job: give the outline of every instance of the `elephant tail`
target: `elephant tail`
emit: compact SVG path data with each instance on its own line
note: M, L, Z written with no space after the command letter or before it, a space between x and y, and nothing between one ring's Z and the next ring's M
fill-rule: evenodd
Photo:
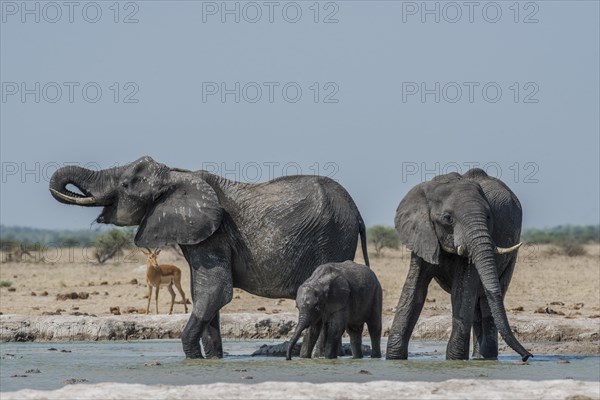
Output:
M360 237L361 245L364 261L366 266L370 266L367 248L366 228L363 220L361 216L359 214L359 233Z

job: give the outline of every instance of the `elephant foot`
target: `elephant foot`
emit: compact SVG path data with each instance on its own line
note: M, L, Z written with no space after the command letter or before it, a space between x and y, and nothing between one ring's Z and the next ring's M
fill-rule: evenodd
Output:
M200 350L196 351L186 352L184 349L185 354L187 359L203 359L204 357L202 355Z
M200 343L200 339L201 333L204 329L204 325L193 313L182 333L181 339L184 353L185 353L186 357L192 359L203 358Z
M473 360L484 361L497 361L498 359L496 355L496 357L490 356L492 357L486 357L479 355L474 355L470 358Z
M401 336L397 335L391 335L388 339L388 345L386 351L386 360L404 360L408 359L408 342L403 340Z
M389 360L406 360L408 359L408 355L407 354L393 353L388 352L387 354L386 352L386 359Z

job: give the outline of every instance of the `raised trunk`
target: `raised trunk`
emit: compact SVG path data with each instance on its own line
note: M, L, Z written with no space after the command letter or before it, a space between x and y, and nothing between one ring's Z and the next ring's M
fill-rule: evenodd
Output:
M304 317L300 317L294 334L289 344L286 355L286 360L291 360L291 357L293 349L298 341L303 331L306 329L307 325L307 321Z
M474 224L470 224L471 231L467 233L469 254L481 279L491 312L496 326L502 337L511 348L521 355L523 362L532 356L519 342L513 334L509 324L503 302L503 296L494 255L494 247L484 219L481 223Z
M112 187L116 170L114 168L102 171L95 171L76 166L67 166L58 170L52 175L49 186L52 195L57 201L67 204L75 204L85 206L102 206L107 204L108 194ZM78 188L82 194L76 193L66 188L69 184Z

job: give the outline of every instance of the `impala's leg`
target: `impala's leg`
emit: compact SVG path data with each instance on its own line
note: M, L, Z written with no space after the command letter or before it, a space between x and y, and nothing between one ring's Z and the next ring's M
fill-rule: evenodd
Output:
M179 279L178 280L176 279L174 283L181 297L182 297L185 310L185 314L186 313L188 312L187 305L187 300L181 286L181 282L180 281L181 275L179 275Z
M152 293L152 286L148 284L148 300L147 305L146 314L149 314L149 309L151 301Z
M175 300L175 293L172 287L172 283L168 285L168 290L171 295L171 304L169 314L170 315L172 314Z
M155 299L156 309L156 313L159 314L158 305L158 300L159 294L160 284L158 284L155 289Z

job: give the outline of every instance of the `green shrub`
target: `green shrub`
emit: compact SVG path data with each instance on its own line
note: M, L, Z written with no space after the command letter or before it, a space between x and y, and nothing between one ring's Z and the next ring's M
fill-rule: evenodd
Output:
M397 232L394 228L386 226L380 225L376 225L368 229L367 233L368 241L373 244L375 248L376 256L380 256L383 248L387 248L398 249L400 244L399 236Z
M559 245L561 249L564 254L570 257L574 257L586 255L586 251L583 245L574 241L566 241L564 242L563 242Z
M583 256L587 254L585 247L581 244L574 241L567 241L569 240L557 243L554 244L545 251L545 254L549 256L564 255L570 257L574 257Z
M103 264L108 260L116 256L119 256L123 254L123 250L133 247L133 230L123 230L115 229L99 235L94 242L95 252L94 254L99 264Z
M0 287L10 287L12 284L12 282L7 280L3 280L1 281L0 282Z

